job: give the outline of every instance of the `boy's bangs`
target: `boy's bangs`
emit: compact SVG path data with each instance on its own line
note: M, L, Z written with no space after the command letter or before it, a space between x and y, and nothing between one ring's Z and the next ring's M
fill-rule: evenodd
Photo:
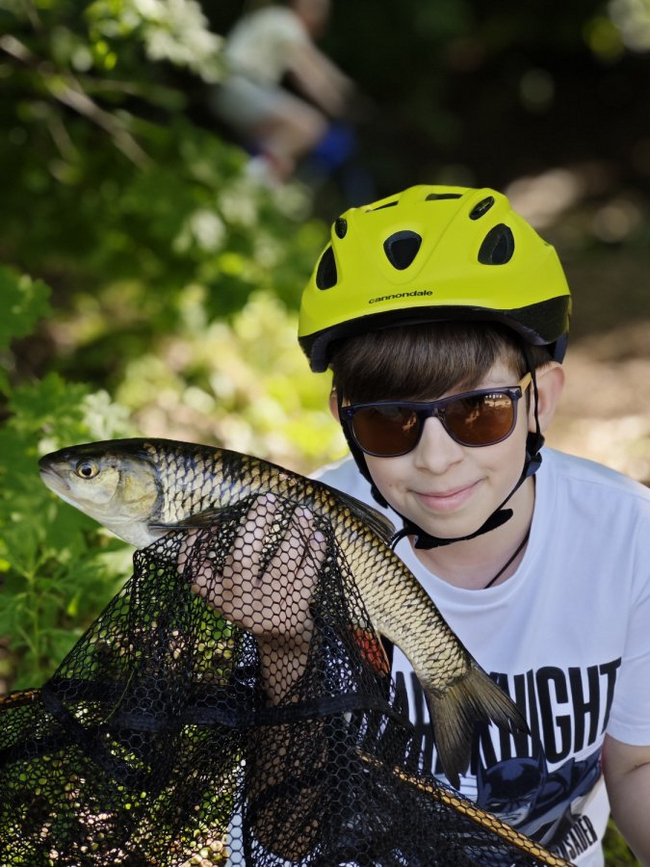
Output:
M431 400L450 392L467 390L477 387L488 371L498 362L505 363L519 379L526 370L525 358L516 337L506 328L470 322L437 322L391 328L349 339L343 343L333 358L334 385L347 401L358 403L388 400Z

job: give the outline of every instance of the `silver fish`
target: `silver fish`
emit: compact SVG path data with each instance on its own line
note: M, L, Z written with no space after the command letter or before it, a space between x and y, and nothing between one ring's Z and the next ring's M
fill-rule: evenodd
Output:
M474 724L489 720L509 730L527 731L525 720L512 700L489 678L458 639L416 579L388 544L394 528L380 513L330 487L260 459L224 449L160 439L129 439L86 444L63 449L41 458L40 469L44 483L60 497L136 547L145 547L167 532L181 528L206 527L214 524L218 511L247 497L269 495L292 501L329 522L337 542L348 561L374 630L401 648L415 670L427 698L439 757L447 778L458 788L460 774L468 768Z

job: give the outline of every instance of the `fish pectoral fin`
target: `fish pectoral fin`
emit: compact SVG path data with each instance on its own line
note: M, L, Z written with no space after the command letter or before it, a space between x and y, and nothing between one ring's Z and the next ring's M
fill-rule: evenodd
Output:
M188 517L179 521L167 523L150 524L150 529L170 531L176 530L193 529L204 529L213 526L219 522L223 515L224 509L220 508L214 507Z
M529 733L529 729L523 714L509 696L472 660L466 675L458 679L443 691L429 690L423 685L433 726L436 745L442 767L449 781L455 788L459 788L459 774L464 773L469 766L475 725L482 722L491 722L511 732Z

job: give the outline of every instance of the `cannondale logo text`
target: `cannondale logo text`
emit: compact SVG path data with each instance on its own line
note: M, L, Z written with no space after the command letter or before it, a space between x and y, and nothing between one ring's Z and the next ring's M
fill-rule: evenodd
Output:
M421 296L432 296L433 292L426 290L416 290L414 291L399 293L386 296L382 296L371 298L368 303L371 304L379 303L397 299Z

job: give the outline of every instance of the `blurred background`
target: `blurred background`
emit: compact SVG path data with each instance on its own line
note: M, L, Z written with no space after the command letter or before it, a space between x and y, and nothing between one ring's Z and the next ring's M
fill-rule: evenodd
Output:
M336 106L304 86L304 70L288 69L276 84L319 113L325 133L288 162L265 161L267 140L245 135L214 108L233 70L226 37L237 23L267 4L225 0L0 0L0 166L3 172L0 247L0 545L0 690L41 683L128 574L131 551L48 494L39 481L35 461L44 452L73 442L139 434L202 441L248 451L305 472L344 454L342 437L326 413L327 376L312 376L295 340L297 300L333 219L343 210L419 182L496 186L559 249L575 298L566 392L550 443L650 481L650 312L647 277L650 263L650 2L646 0L531 0L524 4L479 0L335 0L312 36L318 50L345 78L345 100Z

